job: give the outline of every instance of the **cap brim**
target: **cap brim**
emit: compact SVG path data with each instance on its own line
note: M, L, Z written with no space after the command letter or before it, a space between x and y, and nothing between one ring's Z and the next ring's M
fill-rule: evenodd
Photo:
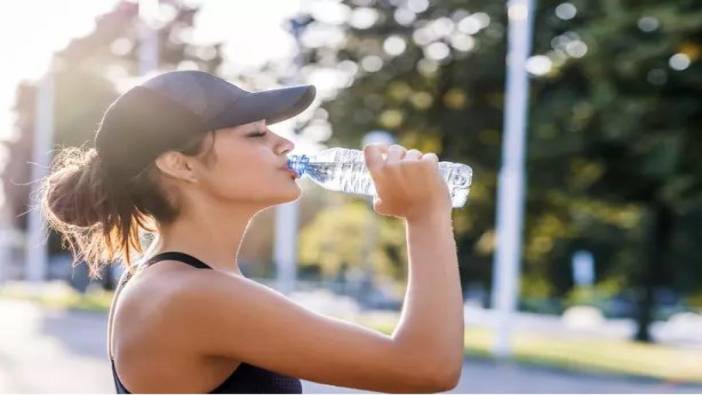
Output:
M266 124L270 125L293 117L305 110L314 100L316 93L316 88L312 85L301 85L277 89L248 93L238 98L232 107L220 114L214 122L211 128L216 129L236 126L261 120L266 120Z

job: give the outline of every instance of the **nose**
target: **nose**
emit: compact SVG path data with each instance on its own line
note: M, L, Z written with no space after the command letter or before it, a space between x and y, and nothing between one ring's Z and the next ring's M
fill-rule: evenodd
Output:
M286 154L293 150L295 146L295 144L290 140L283 137L281 137L281 142L277 145L276 150L277 148L277 154L280 155Z

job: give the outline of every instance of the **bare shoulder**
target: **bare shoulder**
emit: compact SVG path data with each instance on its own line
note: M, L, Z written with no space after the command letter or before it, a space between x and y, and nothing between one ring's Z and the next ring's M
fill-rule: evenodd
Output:
M177 274L172 277L168 288L168 306L175 312L184 310L188 311L194 308L202 309L203 305L210 306L225 302L229 303L238 302L247 302L246 296L253 294L259 296L268 295L272 297L285 297L277 291L246 277L227 274L212 270L193 270ZM235 301L230 298L239 296Z
M191 331L183 331L181 326L187 326L187 317L172 313L181 288L188 289L191 282L203 271L182 265L172 265L162 264L139 273L128 281L113 304L113 309L115 316L112 350L116 356L116 368L124 385L131 389L143 388L137 392L152 392L153 388L208 388L218 379L212 378L213 372L229 373L236 361L231 360L223 362L210 359L204 360ZM168 365L169 369L163 370L163 365ZM167 382L168 386L164 387L163 382Z
M148 349L153 354L167 354L176 350L179 355L196 355L201 353L195 334L206 332L207 328L203 321L204 314L220 308L217 304L223 294L221 290L227 287L230 295L234 292L244 292L237 284L241 282L226 275L212 270L203 270L181 265L168 265L163 263L156 267L151 267L132 277L124 286L112 307L115 315L115 333L121 334L115 343L117 351L142 350Z
M175 320L183 320L187 330L194 331L203 330L211 333L218 329L204 323L212 324L211 320L216 319L225 328L227 323L237 319L246 319L248 314L256 311L260 319L266 319L266 312L272 313L271 309L276 305L285 304L293 308L298 308L303 311L302 307L292 302L284 295L274 289L242 276L231 275L212 270L196 270L182 275L174 276L169 286L167 298L164 302L165 311ZM222 312L227 312L227 316L222 316Z

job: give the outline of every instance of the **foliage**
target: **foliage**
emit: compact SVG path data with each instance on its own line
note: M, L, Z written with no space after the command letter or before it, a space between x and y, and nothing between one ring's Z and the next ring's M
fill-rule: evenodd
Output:
M64 146L93 146L94 134L106 107L128 86L138 78L138 3L123 1L116 4L112 11L97 18L94 31L89 35L75 39L64 49L55 54L53 70L55 90L54 129L53 141L56 148ZM17 140L2 142L9 148L10 156L3 174L3 181L8 201L12 208L17 227L24 229L26 224L31 171L31 150L35 125L36 86L26 81L18 88L15 109L17 115L16 130ZM160 40L160 69L165 70L180 68L195 68L214 72L222 61L220 45L202 46L187 42L187 34L193 25L193 19L198 9L184 4L176 0L161 0L163 18L157 24ZM52 232L50 240L50 250L55 253L61 250L58 237Z
M320 265L323 277L332 278L346 268L367 269L378 275L393 278L399 281L406 279L406 252L404 226L396 220L378 217L372 210L367 202L356 198L349 199L339 198L337 203L319 212L311 222L305 226L300 234L299 260L302 267L312 264Z
M701 146L702 75L699 60L702 50L702 4L693 0L668 2L608 0L566 2L549 0L538 2L535 17L535 41L529 69L532 74L528 134L526 219L523 258L523 290L529 294L537 290L541 297L565 298L573 288L570 260L575 250L586 249L595 254L597 279L622 278L621 287L632 291L638 301L639 339L646 341L657 289L672 288L686 294L700 289L702 248L696 242L702 209L702 163L696 158ZM335 97L324 104L335 132L331 144L357 145L369 129L389 129L401 144L439 153L442 159L467 163L475 169L474 185L467 208L454 213L463 282L479 280L490 284L492 253L496 242L494 227L496 179L499 168L504 92L506 23L504 3L487 1L396 1L353 0L340 3L337 11L347 19L331 21L313 11L316 20L307 26L307 61L319 70L341 69L349 79ZM316 31L342 30L344 40L314 40Z

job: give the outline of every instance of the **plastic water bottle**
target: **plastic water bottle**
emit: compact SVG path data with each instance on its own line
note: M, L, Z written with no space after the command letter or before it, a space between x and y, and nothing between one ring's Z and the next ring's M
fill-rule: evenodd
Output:
M351 149L337 148L330 148L314 154L306 155L289 155L288 166L300 177L306 175L319 185L330 190L372 196L377 196L374 184L365 164L363 151ZM472 169L465 164L446 162L438 162L438 170L449 188L453 207L462 207L466 203L472 178Z

